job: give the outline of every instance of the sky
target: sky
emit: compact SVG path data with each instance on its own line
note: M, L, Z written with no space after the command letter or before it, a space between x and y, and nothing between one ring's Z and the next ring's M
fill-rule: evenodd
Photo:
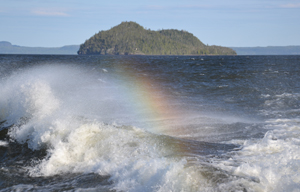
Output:
M34 47L60 47L66 45L78 45L83 43L92 36L102 30L108 30L124 21L132 21L136 22L145 28L153 30L170 29L186 30L201 40L204 44L234 47L279 46L300 45L300 0L188 0L105 0L0 0L0 41L8 41L15 45Z

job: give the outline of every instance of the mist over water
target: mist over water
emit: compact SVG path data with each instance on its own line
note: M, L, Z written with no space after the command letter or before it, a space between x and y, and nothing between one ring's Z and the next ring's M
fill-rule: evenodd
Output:
M298 190L300 184L299 165L299 132L299 98L300 94L299 77L300 56L218 56L214 57L206 56L193 57L189 56L168 57L150 56L59 56L27 55L0 55L0 184L2 191L19 190L114 191L289 191Z

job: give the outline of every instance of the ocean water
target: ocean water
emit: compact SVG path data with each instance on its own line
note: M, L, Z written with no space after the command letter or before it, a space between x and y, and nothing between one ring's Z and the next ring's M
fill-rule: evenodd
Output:
M0 55L0 191L177 191L201 191L210 192L220 191L263 192L300 191L300 56L118 56Z

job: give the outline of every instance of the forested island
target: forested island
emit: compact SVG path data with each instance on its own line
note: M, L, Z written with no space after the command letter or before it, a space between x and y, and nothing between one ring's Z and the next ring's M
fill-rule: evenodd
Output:
M236 55L236 52L230 48L212 45L210 46L203 44L199 39L189 32L182 30L174 30L176 29L154 31L149 29L147 29L134 22L124 22L106 31L101 31L90 38L80 45L80 49L77 53L80 55L88 54L86 55Z

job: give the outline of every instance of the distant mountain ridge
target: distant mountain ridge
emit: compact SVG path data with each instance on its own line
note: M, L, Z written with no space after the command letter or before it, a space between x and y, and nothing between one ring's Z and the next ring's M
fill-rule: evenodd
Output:
M55 54L53 55L58 54L64 55L65 53L66 55L73 54L77 54L77 52L79 49L79 45L70 45L59 47L48 48L42 47L27 47L23 46L13 45L9 42L5 41L0 41L0 54Z
M268 46L266 47L231 47L232 49L236 51L238 55L300 55L300 46Z
M173 29L167 30L153 31L149 29L146 29L140 25L134 22L124 22L106 31L101 31L90 38L80 45L80 48L77 54L88 55L236 55L236 52L230 48L218 46L209 46L204 44L196 37L192 34L186 31Z

